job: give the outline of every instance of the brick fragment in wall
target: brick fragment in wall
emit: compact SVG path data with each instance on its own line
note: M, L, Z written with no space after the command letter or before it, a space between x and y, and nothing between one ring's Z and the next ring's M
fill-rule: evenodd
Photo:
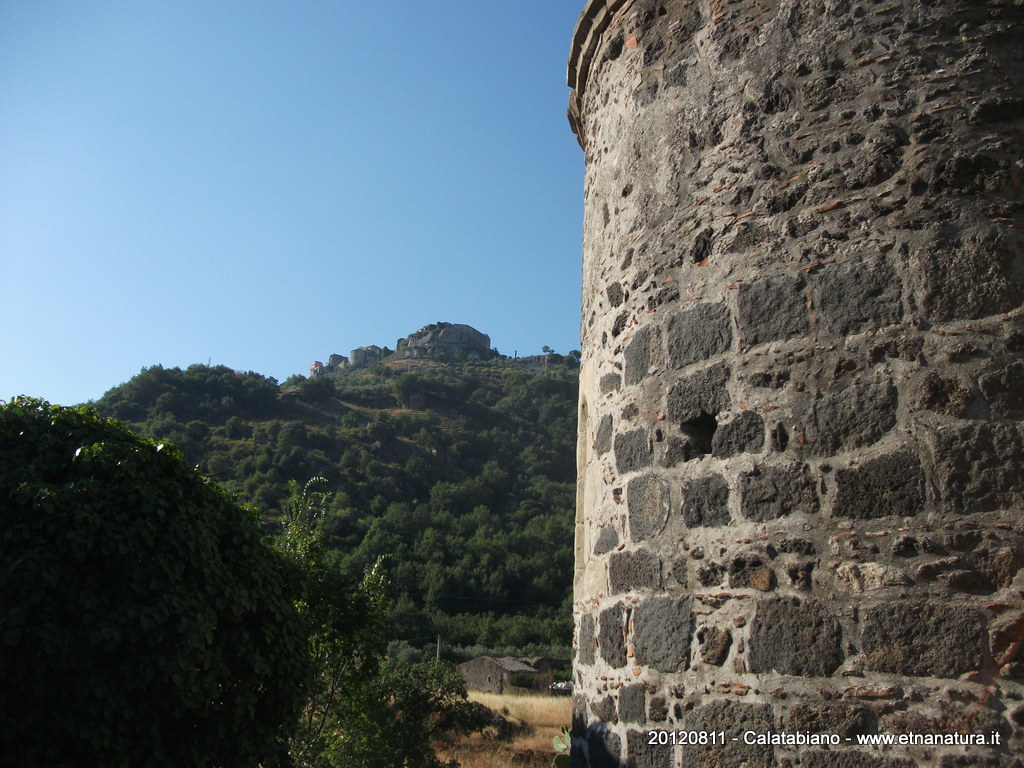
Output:
M743 347L749 348L765 342L788 339L807 334L810 328L809 314L807 306L806 283L801 277L785 275L759 278L740 285L737 291L737 320Z
M626 613L624 606L620 603L601 612L599 618L598 645L602 659L612 667L619 668L626 665L626 646L624 636Z
M584 613L580 615L579 626L576 639L577 651L576 659L578 664L589 665L595 664L595 623L593 615L589 613Z
M715 527L727 524L731 518L728 507L729 491L726 480L719 474L705 476L688 482L682 487L681 517L687 528L708 527Z
M621 475L648 467L653 463L653 449L650 437L647 429L641 428L615 434L614 440L614 450L617 470Z
M748 768L775 768L774 749L771 745L750 745L743 742L742 736L745 731L764 733L774 731L775 727L771 706L766 704L748 704L719 699L696 707L684 717L681 729L711 732L725 731L725 744L686 745L681 749L682 765L706 768L734 768L742 765Z
M646 686L638 683L620 688L618 694L618 717L620 721L627 723L643 723L646 715Z
M813 514L819 511L819 502L813 478L807 464L791 462L755 470L740 476L741 505L746 519L763 522L798 512Z
M723 458L746 452L757 452L763 448L765 440L765 428L763 419L753 411L743 411L730 421L718 424L713 436L711 444L711 454Z
M647 730L642 731L633 729L627 732L627 741L628 759L626 764L627 768L663 768L672 765L673 744L668 743L664 744L652 743Z
M609 559L609 588L612 595L639 589L658 589L662 587L662 560L650 550L640 549L641 550L614 552Z
M641 601L633 610L633 642L636 662L661 672L678 672L686 669L690 659L690 642L694 621L691 598L653 597Z
M857 466L838 469L835 474L836 495L832 511L834 516L858 519L872 519L890 516L915 516L924 510L924 479L919 458L913 453L904 451L866 459Z
M923 600L888 601L864 610L861 644L865 657L865 668L869 670L917 676L955 677L979 668L984 663L986 616L980 608L958 605L949 605Z
M805 434L811 448L822 455L869 445L877 441L896 424L897 390L888 378L876 380L860 380L836 393L825 395L813 403L808 412Z
M724 305L701 303L690 309L674 313L667 320L664 332L666 342L668 363L671 368L682 368L688 365L706 360L729 350L732 340L732 319L729 311Z
M646 474L629 480L626 489L629 529L631 541L640 541L653 537L663 530L669 518L671 501L671 494L668 482L658 475Z
M830 676L843 660L841 629L837 618L815 598L775 597L759 601L750 632L748 660L750 671L757 673L774 671L786 675Z

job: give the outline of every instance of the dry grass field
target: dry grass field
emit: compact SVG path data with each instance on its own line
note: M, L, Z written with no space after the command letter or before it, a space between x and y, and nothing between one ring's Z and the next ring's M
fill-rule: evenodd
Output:
M459 738L451 743L438 745L438 755L445 760L457 760L463 768L504 768L509 765L524 768L549 768L555 755L552 740L563 728L569 726L571 718L571 697L530 694L496 694L472 691L469 698L480 703L509 722L508 733L500 733L498 728L487 728L485 732Z

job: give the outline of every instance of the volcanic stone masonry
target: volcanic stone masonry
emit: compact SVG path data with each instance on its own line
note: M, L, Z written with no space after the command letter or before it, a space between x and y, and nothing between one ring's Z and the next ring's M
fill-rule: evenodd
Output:
M1024 451L1024 205L1024 2L1013 0L591 0L578 23L569 62L570 119L586 158L578 512L576 537L574 759L577 766L825 767L1021 766L1024 760ZM999 746L859 746L857 734L982 734ZM733 742L743 731L838 735L839 745L780 745ZM725 744L672 744L682 737L648 737L648 730L724 732Z

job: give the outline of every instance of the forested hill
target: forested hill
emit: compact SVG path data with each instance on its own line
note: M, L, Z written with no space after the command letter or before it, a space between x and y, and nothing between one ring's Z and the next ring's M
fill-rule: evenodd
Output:
M478 363L402 363L396 367L348 368L313 379L293 377L280 386L274 379L223 367L147 368L94 403L103 414L125 421L146 436L175 441L189 461L270 520L279 515L293 481L301 486L314 477L323 477L333 495L327 519L328 536L339 567L356 574L384 554L394 590L393 615L397 636L414 642L436 632L453 645L569 645L578 374L574 359L550 354L546 370L532 371L516 361L498 358Z

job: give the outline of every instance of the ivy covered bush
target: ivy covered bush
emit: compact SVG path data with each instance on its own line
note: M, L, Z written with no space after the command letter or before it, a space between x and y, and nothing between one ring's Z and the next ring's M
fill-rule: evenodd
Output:
M255 519L222 491L185 465L175 447L142 439L116 421L105 419L89 408L64 408L20 397L0 406L0 750L5 764L31 766L272 766L286 761L286 742L302 705L309 664L305 637L279 557L266 546Z

